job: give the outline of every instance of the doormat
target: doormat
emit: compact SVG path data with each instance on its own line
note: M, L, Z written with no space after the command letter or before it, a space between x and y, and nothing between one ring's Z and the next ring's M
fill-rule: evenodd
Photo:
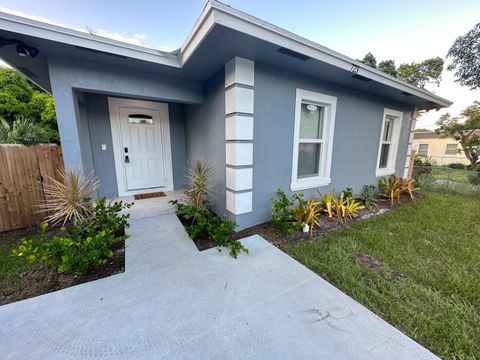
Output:
M167 195L163 192L155 192L151 193L139 194L134 195L134 200L138 200L154 198L160 197L164 197Z

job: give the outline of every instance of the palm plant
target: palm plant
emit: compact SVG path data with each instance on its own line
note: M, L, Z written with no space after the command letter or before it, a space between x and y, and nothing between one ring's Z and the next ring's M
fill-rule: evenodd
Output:
M28 118L22 117L17 117L11 126L8 123L4 118L0 119L0 143L11 143L29 145L33 145L41 143L49 143L49 136L46 130Z
M185 193L190 203L195 206L201 207L206 205L208 196L213 190L211 186L211 183L213 179L213 170L207 162L198 159L193 162L188 164L186 171L186 180L190 188Z
M316 190L318 194L321 201L320 204L322 211L326 212L328 214L329 218L332 218L334 214L333 207L333 202L335 198L335 194L334 190L329 194L323 194L318 190Z
M46 184L44 188L46 199L46 203L41 209L49 214L45 219L53 224L62 223L63 226L68 221L76 222L87 218L91 215L93 205L91 196L98 188L99 182L92 173L86 175L82 172L76 172L71 169L67 171L63 170L59 171L60 180L49 178L51 184Z
M308 225L311 234L312 236L315 226L320 226L320 215L322 211L320 206L320 202L316 201L315 197L306 201L300 196L296 196L296 200L298 200L298 206L294 204L292 208L292 213L293 217L297 222L302 223Z

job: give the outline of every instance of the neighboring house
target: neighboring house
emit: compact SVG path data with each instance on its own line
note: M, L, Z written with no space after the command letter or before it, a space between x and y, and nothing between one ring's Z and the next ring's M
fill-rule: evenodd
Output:
M458 141L452 138L442 138L434 132L416 132L414 135L412 149L416 151L416 156L421 156L431 158L439 165L444 165L452 163L462 163L467 165L470 164L469 160L466 158Z
M404 176L407 170L417 110L447 107L451 102L423 89L418 88L308 40L218 2L209 0L181 49L169 53L124 43L7 14L0 14L0 37L14 42L15 46L0 47L0 57L54 95L65 166L94 171L100 182L99 194L112 197L159 190L184 189L184 170L188 161L199 158L207 160L216 172L215 186L216 196L211 199L213 210L236 221L241 228L270 220L271 200L277 188L313 195L316 188L324 192L351 187L358 193L364 184L376 183L379 177L394 174Z

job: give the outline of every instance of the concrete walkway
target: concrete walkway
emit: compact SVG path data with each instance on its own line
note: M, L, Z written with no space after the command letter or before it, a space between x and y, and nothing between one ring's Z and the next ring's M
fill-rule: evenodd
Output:
M258 236L253 236L242 241L250 250L250 255L241 254L237 260L231 259L226 251L219 253L215 248L199 253L174 214L133 220L126 252L126 272L118 275L0 307L0 359L56 360L83 359L350 359L435 359L434 355L300 264Z

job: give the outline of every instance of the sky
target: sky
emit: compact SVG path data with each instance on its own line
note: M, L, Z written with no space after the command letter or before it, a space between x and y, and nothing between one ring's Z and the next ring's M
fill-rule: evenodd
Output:
M398 64L405 62L418 62L428 58L439 56L444 58L456 38L464 34L480 21L480 0L420 0L386 1L371 0L355 1L331 0L327 1L313 0L280 1L264 0L223 0L224 3L356 59L361 59L370 50L378 60L393 59ZM93 29L97 34L123 41L167 51L180 48L205 4L204 0L121 1L117 0L41 0L0 0L0 11L7 12L84 31L88 28ZM445 111L455 115L475 100L480 100L480 91L472 91L455 83L452 72L444 70L441 86L427 86L428 90L455 102L450 108L439 111L431 111L419 119L417 127L435 128L435 122Z

